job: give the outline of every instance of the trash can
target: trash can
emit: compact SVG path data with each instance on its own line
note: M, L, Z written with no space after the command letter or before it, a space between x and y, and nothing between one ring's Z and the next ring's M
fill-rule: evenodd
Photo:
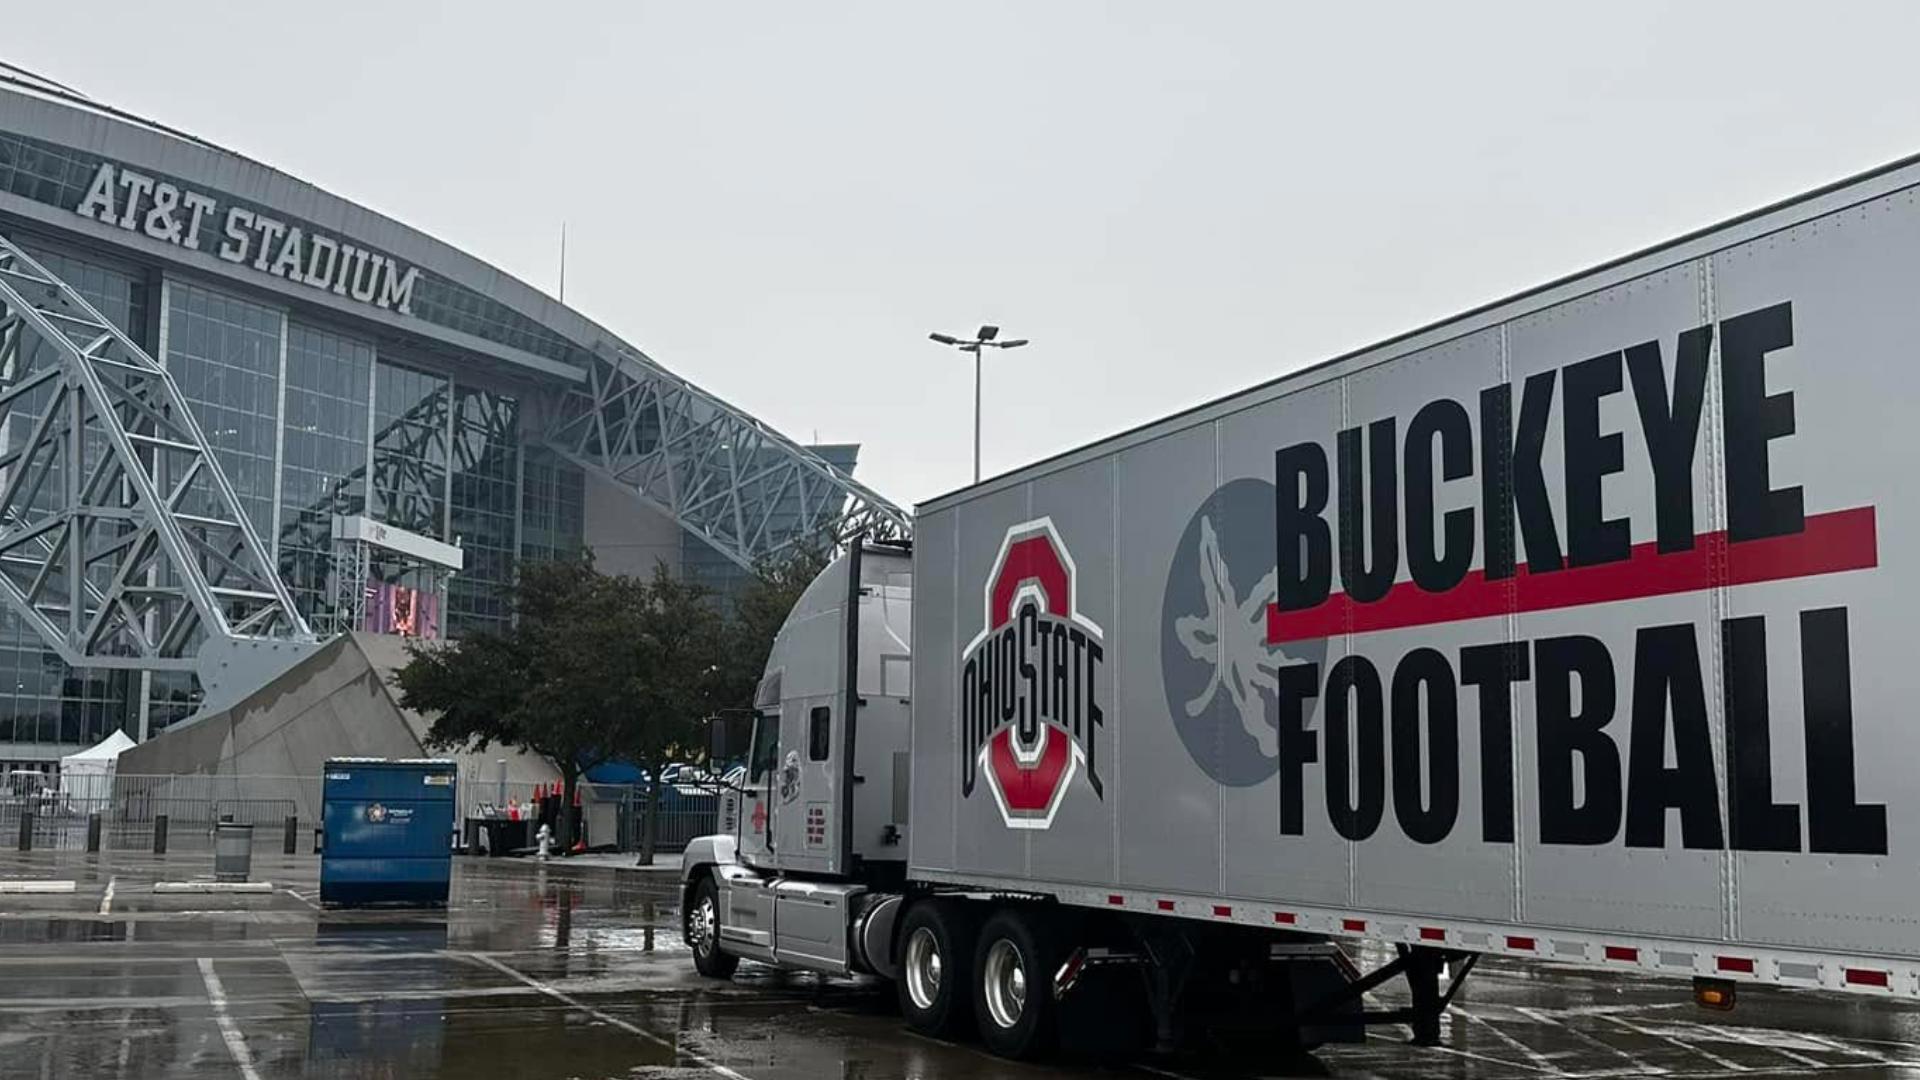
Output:
M323 766L323 844L319 894L322 903L352 906L370 904L444 905L447 901L451 875L453 830L457 805L454 762L446 760L331 759Z
M214 875L217 882L246 882L250 876L250 870L253 826L249 824L240 824L222 820L215 827Z

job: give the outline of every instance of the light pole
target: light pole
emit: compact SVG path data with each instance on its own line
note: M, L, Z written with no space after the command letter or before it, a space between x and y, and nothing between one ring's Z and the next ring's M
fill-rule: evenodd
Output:
M1000 328L994 325L981 325L973 339L963 339L952 335L936 332L930 334L930 340L973 355L975 371L973 469L973 481L977 484L981 478L981 412L982 396L981 389L982 371L981 358L983 349L988 347L1010 349L1028 345L1028 339L998 340Z

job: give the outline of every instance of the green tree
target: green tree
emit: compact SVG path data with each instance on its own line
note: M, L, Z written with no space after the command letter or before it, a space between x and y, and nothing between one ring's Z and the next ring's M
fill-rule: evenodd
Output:
M655 781L649 787L639 864L652 864L662 786L658 781L667 762L689 756L700 740L703 719L717 708L724 689L730 646L728 628L706 587L673 579L661 565L647 586L635 641L640 657L641 673L634 686L633 704L645 720L623 730L629 741L622 746L622 755L640 764Z
M588 559L522 564L514 595L515 621L503 631L475 633L457 642L410 644L410 662L395 675L402 706L434 716L426 740L436 748L482 751L494 743L516 746L548 758L562 774L564 805L571 807L582 772L614 757L641 739L649 715L636 707L635 688L644 681L646 658L637 646L648 602L648 586L636 580L599 574ZM562 851L573 844L571 814L562 814L558 833Z

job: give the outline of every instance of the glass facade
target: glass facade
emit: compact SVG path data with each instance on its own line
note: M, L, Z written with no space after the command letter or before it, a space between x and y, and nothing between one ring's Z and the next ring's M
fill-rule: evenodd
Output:
M280 310L188 282L169 282L165 329L166 363L257 533L264 539L273 537L280 399L281 342L286 320Z
M331 586L332 526L334 516L364 514L367 500L371 378L375 362L375 348L367 342L293 322L288 329L281 484L281 512L277 551L278 567L301 612L317 628L335 626L335 593Z
M577 466L542 447L530 446L525 449L523 470L520 556L523 560L546 561L575 558L584 550L584 473Z
M447 378L381 361L376 364L372 466L372 516L381 521L434 539L447 540L446 517L451 382Z
M511 615L509 592L515 560L521 459L517 401L512 396L462 387L456 392L453 424L450 514L452 535L463 550L464 567L448 584L446 630L455 639L477 631L504 628Z

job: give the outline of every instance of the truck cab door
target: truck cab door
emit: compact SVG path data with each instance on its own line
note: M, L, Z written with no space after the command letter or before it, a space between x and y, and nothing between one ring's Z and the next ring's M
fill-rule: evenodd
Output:
M780 715L780 765L774 782L771 833L775 857L781 869L826 873L838 870L837 800L838 716L845 698L837 692L783 700Z
M738 797L738 849L740 860L750 865L770 868L774 862L771 830L774 786L777 782L780 756L780 718L777 706L771 711L762 708L755 717L744 790Z

